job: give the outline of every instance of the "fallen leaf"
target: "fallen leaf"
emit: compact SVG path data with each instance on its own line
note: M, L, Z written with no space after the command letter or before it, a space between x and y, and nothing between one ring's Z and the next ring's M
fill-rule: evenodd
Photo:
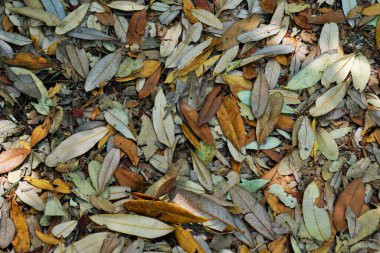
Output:
M13 240L12 239L12 243L16 252L29 252L30 246L30 239L27 222L25 217L21 209L17 203L16 198L12 198L12 205L10 215L10 217L14 223L14 224L16 228L16 234Z
M126 234L133 235L145 238L155 238L163 236L174 231L174 227L168 225L155 219L143 216L136 215L130 214L97 214L89 217L92 221L100 225L105 225L109 229L118 232Z
M346 19L342 11L333 11L314 17L310 18L309 22L313 24L322 24L334 22L335 23L342 23L346 21Z
M48 180L35 178L30 176L24 176L24 180L25 180L32 185L38 188L50 191L53 191L54 189L54 188L50 181Z
M16 148L14 149L10 149L1 153L0 154L0 174L3 174L11 171L16 168L27 158L30 153L30 149L20 148Z
M313 130L310 119L306 116L302 116L302 119L300 127L298 131L298 144L300 159L305 160L310 157L311 153L312 153L315 140L314 130Z
M193 167L197 176L198 180L201 184L204 187L208 190L211 191L213 190L213 186L211 174L210 170L208 168L198 156L197 154L192 151L191 150L191 154L193 165Z
M1 211L0 230L0 248L6 248L11 243L13 238L14 238L16 232L16 228L14 222L9 217L10 202L4 202L2 205Z
M42 125L37 126L33 131L31 135L31 140L30 147L32 148L39 142L45 138L49 133L51 127L52 121L50 117L48 117L50 116L46 117Z
M200 245L194 238L190 232L180 226L176 226L175 229L175 235L176 239L179 244L186 252L190 253L194 253L198 252L199 253L203 253L205 252Z
M371 67L369 62L366 56L362 55L360 55L355 57L354 61L351 68L351 74L354 88L360 92L363 92L366 87L371 75Z
M380 3L374 3L376 4L372 4L372 5L367 7L362 10L362 14L368 16L372 16L379 15L380 13Z
M322 85L328 88L330 84L334 82L339 83L343 82L346 78L350 71L353 63L354 62L355 54L350 54L341 58L328 67L323 74L321 80Z
M139 162L139 158L136 144L130 140L121 136L122 135L116 135L112 140L112 141L115 146L115 147L119 148L128 155L129 158L134 166L137 166Z
M169 112L165 113L165 109L167 105L166 98L161 88L157 94L155 98L155 103L153 109L153 124L157 137L159 141L167 146L172 149L174 148L175 142L174 123L172 114Z
M85 3L81 5L76 9L68 14L61 22L56 28L55 31L56 34L61 35L71 31L79 25L85 16L90 6L90 3Z
M39 240L40 240L44 243L50 245L58 245L62 242L53 236L54 235L49 234L45 234L38 230L35 230L35 233Z
M191 12L193 16L194 17L201 22L209 26L213 27L217 29L223 29L223 25L221 22L215 15L208 11L203 9L193 9L195 10L191 10Z
M253 85L253 88L251 94L251 104L252 112L256 119L260 118L264 113L268 104L269 98L269 90L268 83L262 69L260 69L260 71Z
M146 27L147 21L147 16L146 11L144 8L143 10L136 12L133 14L131 19L130 20L129 26L127 34L127 43L130 45L136 44L140 46L142 42L142 37L144 33Z
M105 157L100 170L99 172L98 185L98 192L100 193L104 191L107 188L110 181L111 180L113 175L119 164L120 160L120 149L116 148L114 148L109 151Z
M357 178L350 183L346 186L343 192L341 192L336 202L333 214L333 219L334 225L337 231L344 231L347 227L347 223L345 217L346 210L349 206L358 218L364 204L365 187L361 179Z
M36 70L48 68L54 66L54 63L45 58L35 54L29 53L19 52L14 55L14 57L8 57L4 56L0 59L7 64L21 67L25 67L31 69Z
M138 95L139 99L142 99L150 95L158 83L161 75L161 68L159 67L146 81L143 87L139 92Z

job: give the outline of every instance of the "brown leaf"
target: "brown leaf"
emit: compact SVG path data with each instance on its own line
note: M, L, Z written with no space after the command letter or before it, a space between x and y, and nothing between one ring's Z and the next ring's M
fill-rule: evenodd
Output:
M165 222L177 224L188 223L200 223L208 221L209 219L205 217L196 215L176 204L161 201L141 200L131 200L124 203L125 208L132 212L143 214L148 216L155 217Z
M256 134L259 147L263 142L269 135L273 130L280 117L283 104L284 100L283 99L283 95L277 92L270 95L268 105L263 115L257 120Z
M137 166L139 162L139 158L137 150L137 145L132 141L118 134L112 140L115 147L119 148L128 155L128 156L132 162L133 165Z
M212 12L209 2L206 0L194 0L195 4L196 7L202 9L206 10L210 12Z
M275 128L277 128L285 131L291 133L293 129L294 121L289 115L281 114L275 126Z
M31 135L31 140L30 147L32 148L39 142L45 138L48 134L50 130L52 121L50 117L48 117L50 116L46 117L42 125L37 126L33 131Z
M183 76L188 74L196 69L204 63L212 53L213 51L213 47L212 45L211 48L207 50L197 57L190 63L180 70L178 74L179 76Z
M259 118L263 115L268 104L269 96L269 88L268 83L263 72L261 68L260 67L260 72L253 85L253 88L251 94L251 107L253 115L258 119Z
M245 129L244 124L242 118L240 114L239 108L235 102L229 97L226 97L223 99L223 103L217 113L217 118L221 127L223 132L226 136L236 148L241 149L245 143Z
M198 126L202 125L208 122L216 113L219 109L223 101L223 96L217 96L221 90L222 86L220 85L215 85L213 89L206 97L203 104L198 116Z
M50 245L57 245L61 243L62 242L51 234L45 234L42 232L38 230L35 230L35 233L38 239L42 241L44 243Z
M185 229L180 226L176 226L175 235L176 239L179 244L186 252L191 253L196 253L196 252L200 253L204 253L204 251L198 242L197 242L189 231Z
M114 21L113 14L110 8L101 0L99 0L98 3L102 6L105 11L105 12L98 13L100 12L95 12L94 14L98 19L99 22L104 25L108 26L112 26L114 25Z
M360 213L364 204L365 188L364 184L360 178L357 178L348 184L343 192L341 192L335 205L333 216L334 225L337 231L342 231L346 229L347 225L345 217L346 209L349 206L358 217Z
M133 190L138 190L143 191L148 185L145 181L144 183L144 178L140 175L137 173L124 168L117 168L114 174L114 176L116 180L120 185L129 187Z
M204 124L200 126L198 126L198 112L185 102L183 100L180 104L181 113L185 118L187 122L195 134L202 140L206 143L208 144L212 144L215 142L211 130L207 124Z
M182 124L181 127L182 131L185 136L196 149L201 149L201 144L200 142L195 135L191 130L186 124Z
M263 11L270 13L274 13L275 10L277 6L277 0L263 0L261 3L261 7Z
M220 44L215 48L218 50L225 50L233 47L239 44L237 40L237 36L243 33L251 30L255 28L259 25L260 21L260 16L256 15L254 15L249 18L242 20L238 21L235 23L229 28L224 32L221 38L221 44Z
M268 244L268 249L273 253L281 253L286 252L286 247L287 241L288 241L286 236L284 236L280 238L276 240L275 240Z
M138 96L139 99L142 99L150 95L158 83L161 75L161 67L158 67L155 71L146 81L142 89L139 91Z
M12 201L12 206L11 210L10 217L13 221L16 227L16 234L12 242L13 245L16 252L29 252L30 244L30 239L27 222L25 217L21 209L18 205L15 198L13 198Z
M0 155L0 174L6 173L11 171L20 165L26 158L29 155L30 151L29 149L21 148L14 148L16 149L12 149L2 152Z
M176 180L176 176L169 176L168 173L170 171L168 171L165 176L164 176L157 181L152 185L149 187L145 193L150 195L155 197L153 198L156 199L157 199L165 195L170 193L173 190L174 184Z
M346 19L342 11L332 11L334 12L330 12L314 17L310 18L309 22L313 24L323 24L332 22L337 23L342 23L346 21Z
M45 58L35 54L29 53L21 52L16 54L13 58L8 57L4 56L0 59L7 64L16 66L29 68L35 70L47 68L51 67L55 64Z
M141 45L142 41L142 37L143 37L147 22L147 18L146 9L133 13L131 20L130 18L130 21L129 26L127 34L127 43L130 45L134 44Z
M379 49L380 47L380 18L377 23L376 30L376 48Z

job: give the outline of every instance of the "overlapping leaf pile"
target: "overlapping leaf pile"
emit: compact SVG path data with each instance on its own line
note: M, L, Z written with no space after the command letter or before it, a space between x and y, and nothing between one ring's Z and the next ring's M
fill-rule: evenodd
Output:
M378 50L380 46L380 2L355 0L246 0L110 1L6 0L1 7L0 58L0 252L80 252L85 253L194 252L379 252L380 191L380 102Z

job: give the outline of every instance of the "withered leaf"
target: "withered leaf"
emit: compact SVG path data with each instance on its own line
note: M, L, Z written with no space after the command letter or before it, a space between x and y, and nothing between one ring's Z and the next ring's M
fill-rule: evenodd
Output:
M137 166L139 161L139 159L137 149L137 145L132 141L120 135L116 135L112 140L115 147L119 148L128 155L129 159L131 160L133 165Z
M146 11L145 9L134 13L131 19L130 18L130 22L127 34L127 42L129 45L138 44L136 45L141 45L142 41L142 37L144 33L146 25L147 19Z
M14 149L10 149L1 153L0 154L0 174L6 173L18 167L26 158L29 155L30 151L29 149L21 148L18 148Z
M360 178L356 178L350 183L346 186L343 192L341 192L335 205L333 215L333 219L334 225L337 231L344 231L347 227L347 223L345 217L346 210L349 206L358 218L364 204L365 188L364 184Z
M251 94L251 104L252 112L257 119L261 117L263 115L268 104L269 98L269 90L268 83L264 74L261 68L260 69L259 73L253 85L253 88Z
M206 97L203 104L198 116L198 126L200 126L208 122L216 113L219 109L222 104L223 100L223 96L218 96L218 95L221 90L222 86L220 85L215 85L213 89Z
M193 253L197 252L200 253L204 253L204 251L198 242L197 242L189 231L185 229L180 226L176 226L175 235L177 241L182 248L186 250L186 252Z
M15 54L15 56L11 58L12 57L8 57L4 56L0 59L7 64L22 67L24 67L35 70L47 68L51 67L55 64L54 63L45 58L35 54L29 53L20 52L20 53Z
M281 93L277 92L270 95L269 98L268 104L262 116L257 120L256 133L259 148L263 142L269 135L273 130L279 119L284 101L283 95Z
M150 95L158 83L161 75L161 67L159 67L146 81L143 87L139 92L138 95L139 99L142 99Z
M187 223L200 223L208 221L209 219L205 217L197 215L187 210L176 204L161 201L141 200L130 200L123 205L130 211L146 215L153 217L156 217L162 221L170 223L178 224Z
M324 14L314 17L309 20L310 23L315 24L322 24L334 22L335 23L342 23L346 21L346 19L342 11L331 11L333 12L328 12Z

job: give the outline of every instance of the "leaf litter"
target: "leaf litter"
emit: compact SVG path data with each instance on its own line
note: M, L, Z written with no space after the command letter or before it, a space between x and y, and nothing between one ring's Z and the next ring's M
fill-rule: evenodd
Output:
M380 91L379 86L380 2L359 0L244 0L131 1L6 0L0 8L0 252L114 252L238 252L379 252L380 192Z

